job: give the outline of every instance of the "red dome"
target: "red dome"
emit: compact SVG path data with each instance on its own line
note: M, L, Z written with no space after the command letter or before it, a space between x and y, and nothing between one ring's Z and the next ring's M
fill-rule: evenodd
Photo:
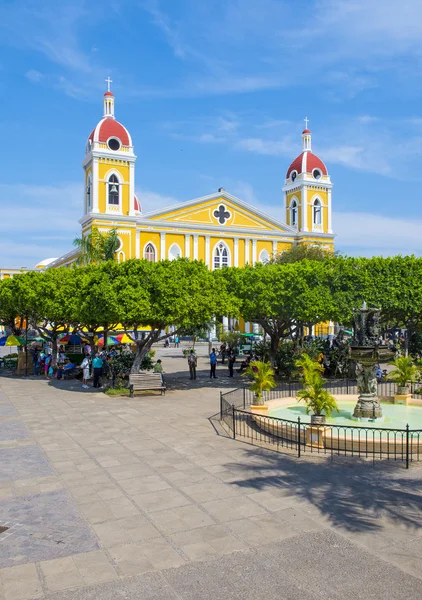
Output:
M110 91L106 91L104 94L104 96L109 96L114 97L113 93Z
M311 134L310 130L306 128L306 129L303 130L302 134Z
M134 195L134 205L135 211L141 212L140 204L136 195Z
M328 175L327 169L325 165L320 158L315 155L310 151L306 151L301 153L291 164L288 169L286 175L287 180L290 176L291 172L295 170L298 174L305 173L312 173L314 169L319 169L323 175Z
M121 140L122 145L128 146L132 146L130 135L124 126L113 118L103 118L91 133L89 137L91 141L106 143L110 137L116 137Z

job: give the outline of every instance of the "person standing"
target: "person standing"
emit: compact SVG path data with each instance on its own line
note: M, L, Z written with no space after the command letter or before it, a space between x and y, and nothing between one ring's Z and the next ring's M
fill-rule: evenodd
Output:
M174 339L175 341L174 347L177 348L179 348L179 337L176 335Z
M215 350L215 348L212 348L212 352L210 354L210 378L216 378L216 374L217 356Z
M37 346L35 346L32 351L32 355L34 371L34 376L38 376L39 370L39 366L40 354Z
M234 375L234 366L236 359L235 354L233 350L231 350L228 357L228 361L229 377L233 377Z
M190 375L190 379L192 380L196 379L197 358L193 350L191 350L189 355L188 356L188 362Z
M93 387L96 388L101 388L100 382L100 378L102 374L103 365L103 361L102 360L99 356L95 356L93 360L93 370L94 378Z
M85 356L81 364L81 366L83 370L83 380L82 387L84 388L88 388L89 372L89 365L90 365L88 356Z

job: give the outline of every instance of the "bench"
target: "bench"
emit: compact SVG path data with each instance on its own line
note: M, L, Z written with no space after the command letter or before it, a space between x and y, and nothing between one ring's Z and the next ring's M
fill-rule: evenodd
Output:
M133 397L134 391L147 390L160 390L161 394L166 391L166 387L163 381L161 374L159 373L142 372L138 374L129 374L129 381L130 397Z

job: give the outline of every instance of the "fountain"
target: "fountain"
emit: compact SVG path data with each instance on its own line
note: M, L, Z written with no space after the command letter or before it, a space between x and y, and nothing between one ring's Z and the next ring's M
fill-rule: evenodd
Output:
M389 360L393 358L394 352L390 351L387 345L380 345L380 308L368 308L365 301L361 309L353 309L354 334L350 350L350 359L358 362L357 385L359 394L357 403L354 410L353 418L362 421L383 421L383 416L377 393L377 380L374 366L381 360Z

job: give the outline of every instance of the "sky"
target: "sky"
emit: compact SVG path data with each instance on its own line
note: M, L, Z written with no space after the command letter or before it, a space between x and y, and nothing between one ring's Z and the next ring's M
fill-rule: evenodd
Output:
M136 190L144 212L216 192L219 187L284 222L282 188L287 167L301 151L301 133L306 115L310 120L313 150L326 164L333 183L333 220L337 249L348 255L422 254L421 184L422 180L422 2L416 0L366 0L104 0L2 0L0 27L0 120L2 136L0 195L0 267L31 267L44 258L58 256L72 249L72 240L79 235L83 201L82 164L87 137L101 117L105 78L112 77L116 116L130 131L136 151Z

